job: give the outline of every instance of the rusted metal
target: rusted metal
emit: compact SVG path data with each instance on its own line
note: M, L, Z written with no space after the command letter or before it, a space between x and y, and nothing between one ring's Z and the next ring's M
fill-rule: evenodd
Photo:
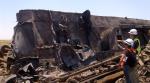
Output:
M18 23L15 27L14 35L12 40L15 42L12 49L12 54L16 56L14 61L18 61L24 57L29 58L38 58L41 66L37 68L39 75L44 83L60 82L77 82L81 83L94 81L102 78L106 76L120 71L116 66L117 65L117 61L120 56L119 55L120 50L117 45L117 38L123 39L128 38L128 29L135 28L143 35L139 35L142 41L142 46L145 46L150 37L148 30L150 29L150 21L137 19L125 18L114 17L96 16L90 15L89 10L87 15L87 17L85 13L69 13L53 11L45 10L20 10L17 14L17 19ZM84 58L85 55L89 53L88 58ZM144 71L142 74L146 75L147 71ZM3 52L9 49L5 49ZM91 55L89 51L92 51ZM17 63L12 65L15 65L19 62L15 62Z
M123 71L119 71L119 72L107 75L107 76L103 78L96 81L96 83L106 83L115 82L116 80L117 79L124 76L124 75Z
M115 56L117 57L113 57L108 59L101 62L99 62L95 64L89 65L88 67L79 69L70 73L69 75L69 73L63 76L63 74L60 78L56 78L58 79L54 81L57 82L57 81L60 82L65 82L65 78L67 81L68 77L70 79L69 77L73 77L72 76L74 77L79 75L84 72L91 70L94 72L96 72L95 73L93 73L93 75L91 74L92 75L87 76L84 78L81 77L80 79L82 79L79 81L84 83L89 81L93 81L94 79L98 79L99 77L99 79L103 77L108 75L109 74L119 71L119 69L114 69L110 71L108 71L108 70L103 72L102 74L102 71L100 75L100 72L96 74L96 73L97 72L93 70L96 69L109 62L109 61L113 61L115 59L121 57L119 56Z
M84 68L82 68L73 72L69 75L65 76L61 76L61 78L59 79L66 78L72 76L76 74L78 74L87 70L91 69L95 67L97 67L109 61L111 61L115 59L121 57L119 56L115 56L117 57L113 57L106 60L102 62L99 62L96 64L89 65L88 67Z

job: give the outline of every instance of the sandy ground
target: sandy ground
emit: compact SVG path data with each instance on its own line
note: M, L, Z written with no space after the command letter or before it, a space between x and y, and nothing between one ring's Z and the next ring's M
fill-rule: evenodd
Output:
M0 45L8 45L10 42L10 40L0 40Z

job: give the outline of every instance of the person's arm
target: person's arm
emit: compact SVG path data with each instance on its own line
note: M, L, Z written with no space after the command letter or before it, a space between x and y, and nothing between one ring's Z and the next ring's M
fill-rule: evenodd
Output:
M134 43L134 47L132 48L137 49L139 45L138 41L135 41Z
M117 40L117 46L120 48L118 49L124 50L124 47L123 40Z
M123 40L117 40L118 43L123 43Z
M137 53L138 55L138 51L136 49L137 49L139 45L138 41L135 41L134 44L133 49L134 47L136 55Z
M126 59L125 54L121 54L121 56L119 64L119 65L122 69L124 65L126 61Z

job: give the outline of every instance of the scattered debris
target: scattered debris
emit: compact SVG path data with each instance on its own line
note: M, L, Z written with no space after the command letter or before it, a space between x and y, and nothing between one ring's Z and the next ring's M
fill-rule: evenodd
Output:
M149 58L150 51L150 47L148 42L150 35L147 35L150 28L150 21L146 20L133 19L129 18L109 17L95 16L91 15L89 10L86 10L83 14L75 13L68 13L52 11L44 10L21 10L17 15L17 20L18 24L14 27L14 33L11 45L11 48L7 46L0 47L0 74L3 77L0 77L0 81L11 83L18 82L16 83L27 82L54 83L58 82L77 83L94 82L100 80L98 79L102 79L111 80L104 78L110 75L116 75L114 74L122 71L117 66L120 55L120 51L117 45L116 41L117 37L119 39L128 38L127 30L131 28L136 28L139 30L141 35L139 35L142 41L142 46L148 45L145 48L142 53L143 60L145 65L142 67L140 66L138 67L139 71L138 70L140 80L147 82L150 80L149 76L150 66ZM118 78L121 75L117 75L114 79ZM124 79L119 79L118 83Z

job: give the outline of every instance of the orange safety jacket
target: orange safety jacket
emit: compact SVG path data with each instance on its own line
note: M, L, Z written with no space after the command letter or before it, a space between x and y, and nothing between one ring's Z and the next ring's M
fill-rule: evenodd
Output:
M120 66L124 66L125 63L127 59L125 53L121 55L123 56L120 57L120 61L119 64ZM129 50L128 48L128 51L136 53L134 52L136 52L134 48L130 48Z

